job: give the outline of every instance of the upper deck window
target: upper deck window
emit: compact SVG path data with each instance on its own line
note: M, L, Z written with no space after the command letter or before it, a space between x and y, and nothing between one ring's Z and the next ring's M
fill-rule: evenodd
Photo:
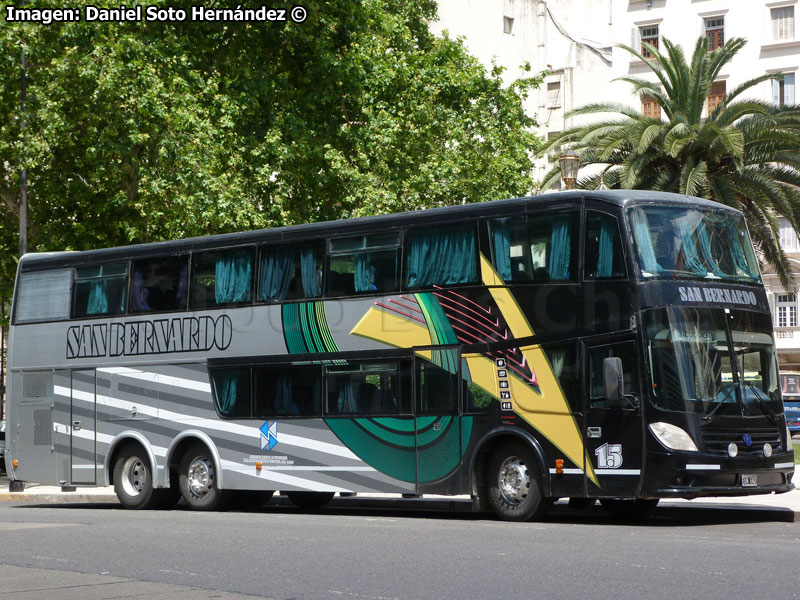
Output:
M751 283L760 283L760 275L750 239L742 216L726 211L674 206L647 205L629 209L627 215L632 234L641 275L645 279L658 278L681 279L715 279Z
M296 245L267 246L261 249L260 258L260 274L258 290L258 301L278 301L288 299L315 298L321 296L322 284L322 244L300 244Z
M70 268L64 268L45 271L21 273L17 290L16 311L15 322L19 323L63 320L69 319L71 281L72 273Z
M610 215L589 211L586 218L586 232L584 272L585 279L617 279L626 277L626 271L623 257L617 220Z
M230 251L199 253L194 256L192 282L192 308L204 308L248 302L252 299L254 253L252 249L239 249Z
M118 315L123 313L125 308L125 297L127 282L128 266L127 262L79 268L76 269L74 295L72 313L75 318L104 315Z
M525 282L566 281L575 279L577 266L577 212L552 215L536 215L490 220L489 225L493 256L494 268L504 281Z
M473 283L478 278L477 263L478 256L475 225L470 223L440 227L412 230L406 235L405 254L405 276L407 288L422 288Z
M150 312L184 310L187 302L188 280L188 256L161 257L156 259L139 260L134 262L130 304L130 312Z
M329 297L391 292L398 290L398 267L399 235L395 233L358 236L331 240L327 287Z

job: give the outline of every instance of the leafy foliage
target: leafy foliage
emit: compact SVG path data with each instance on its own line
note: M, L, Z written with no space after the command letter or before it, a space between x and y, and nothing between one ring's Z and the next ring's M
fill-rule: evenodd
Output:
M688 63L682 48L664 39L664 53L647 44L655 60L647 60L633 48L621 46L648 65L658 78L656 84L635 76L620 78L632 85L638 95L648 94L657 102L664 118L649 117L627 106L609 103L590 104L573 111L572 115L604 114L601 120L572 128L542 148L541 154L570 140L581 157L581 165L604 164L602 178L607 186L614 188L660 190L708 198L742 210L747 218L751 234L762 255L776 270L784 286L791 287L791 274L787 259L778 243L778 217L785 217L800 232L800 106L777 106L757 100L739 98L761 82L781 77L770 73L753 78L730 90L718 104L707 111L709 93L721 70L746 43L743 38L732 38L723 46L709 53L707 38L701 36ZM579 179L578 187L593 189L601 184L601 175ZM544 187L557 180L558 170L554 169L546 176Z
M308 18L303 24L195 22L165 23L69 23L48 25L6 23L0 30L0 100L6 110L0 111L0 300L9 300L15 265L20 167L27 166L30 210L29 251L83 249L478 201L523 194L530 189L530 156L538 147L534 121L522 109L523 98L542 78L534 77L503 87L499 68L488 74L459 41L430 34L427 24L437 14L434 0L353 0L346 2L307 1ZM24 47L28 65L24 144L19 125L20 51ZM192 3L160 0L149 4L189 9ZM83 7L85 3L67 0L60 7ZM34 0L26 8L47 6Z

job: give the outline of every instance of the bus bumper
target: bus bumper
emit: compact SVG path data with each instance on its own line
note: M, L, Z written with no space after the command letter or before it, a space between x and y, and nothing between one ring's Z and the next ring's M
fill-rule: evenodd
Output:
M789 492L795 487L792 481L794 474L794 453L781 453L767 459L750 457L734 458L706 455L695 455L691 457L671 455L651 455L653 460L649 463L643 488L643 497L679 498L691 499L701 497L724 496L741 496Z

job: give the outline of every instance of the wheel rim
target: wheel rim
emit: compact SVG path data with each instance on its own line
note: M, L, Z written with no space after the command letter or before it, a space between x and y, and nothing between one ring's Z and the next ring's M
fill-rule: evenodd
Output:
M205 457L197 457L190 463L188 471L188 484L189 490L195 497L200 498L206 495L213 485L214 473L211 463Z
M144 490L147 484L148 476L146 466L140 458L136 457L130 457L124 462L122 473L122 486L124 491L128 496L135 497L141 494Z
M498 477L498 487L503 498L510 504L519 504L527 498L531 482L528 468L522 460L518 457L510 457L504 461L499 470Z

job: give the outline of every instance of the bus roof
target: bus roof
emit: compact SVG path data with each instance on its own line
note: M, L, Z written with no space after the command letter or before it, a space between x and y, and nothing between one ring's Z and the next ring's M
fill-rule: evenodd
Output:
M379 230L385 231L408 226L438 225L443 222L528 212L539 209L544 205L578 206L584 198L623 207L633 203L666 203L727 210L735 210L717 202L678 194L640 190L574 190L524 197L426 209L415 211L320 222L233 233L213 235L76 252L72 251L29 253L20 259L20 270L25 271L68 265L89 264L107 260L123 260L134 257L162 256L190 251L260 243L277 243L321 239L327 237L366 234Z

